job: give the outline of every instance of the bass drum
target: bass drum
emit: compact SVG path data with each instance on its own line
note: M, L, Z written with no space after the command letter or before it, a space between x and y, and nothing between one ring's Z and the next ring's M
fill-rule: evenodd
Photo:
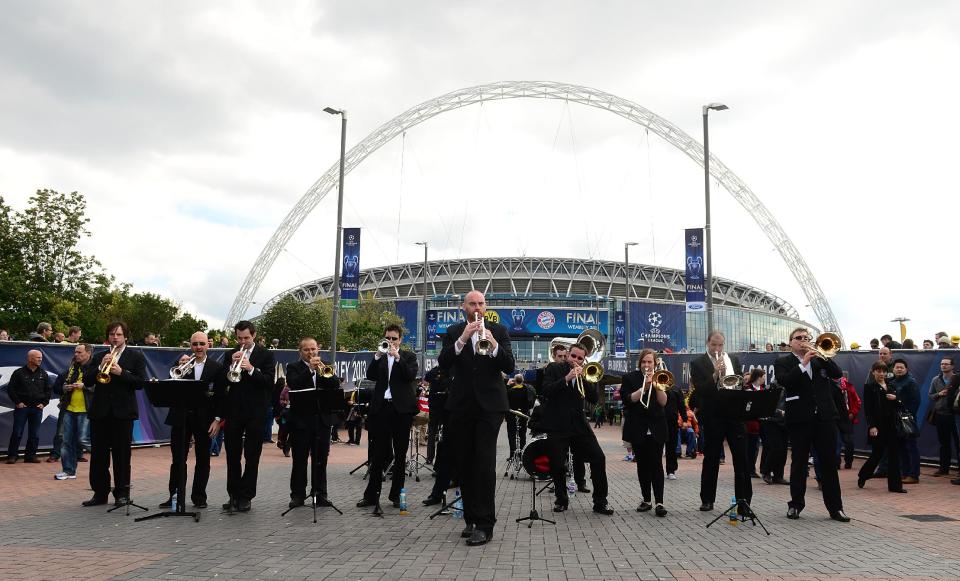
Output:
M524 468L531 477L536 480L547 480L551 478L547 439L544 435L533 439L524 448L522 454L522 464Z

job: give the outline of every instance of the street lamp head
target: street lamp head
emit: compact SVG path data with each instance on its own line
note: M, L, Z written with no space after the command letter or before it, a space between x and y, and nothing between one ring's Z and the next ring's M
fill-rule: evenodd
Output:
M415 242L415 245L427 246L429 244L426 242Z
M625 242L625 245L626 247L638 245L638 243L634 242Z
M722 110L726 110L729 108L725 104L719 103L712 103L703 106L703 114L706 115L709 110L714 110L718 111Z
M324 107L323 111L333 115L338 115L342 113L342 111L340 110L335 109L331 107Z

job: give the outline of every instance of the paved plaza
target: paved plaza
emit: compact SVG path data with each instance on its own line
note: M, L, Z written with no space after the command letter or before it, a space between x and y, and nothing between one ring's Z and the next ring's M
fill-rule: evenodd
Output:
M772 535L747 523L734 527L722 520L708 530L703 527L716 513L699 513L699 460L680 460L679 480L666 482L667 518L634 512L640 496L634 464L623 461L619 427L602 427L597 433L607 454L612 518L592 514L590 494L574 494L569 512L553 515L548 492L540 497L541 514L558 521L556 526L536 522L531 529L514 521L530 512L530 480L500 479L497 492L498 522L492 543L471 549L458 537L464 522L445 515L428 521L429 511L420 504L433 482L425 471L419 483L407 480L411 514L403 517L389 503L381 520L354 506L363 489L362 472L347 473L366 458L366 446L333 445L329 470L330 496L345 515L323 508L315 525L308 506L281 517L288 500L289 461L273 444L264 447L257 497L249 514L223 515L218 506L225 501L225 457L213 458L208 507L198 523L184 517L138 522L119 511L107 514L106 507L82 508L80 502L90 497L85 463L80 465L78 480L59 482L51 478L59 464L0 465L0 544L6 557L0 564L0 579L425 579L539 579L676 579L681 580L960 579L960 489L924 467L921 482L904 495L885 493L885 481L873 480L862 491L856 488L856 470L841 470L845 511L854 519L848 525L829 520L812 477L806 508L798 522L785 519L788 487L755 481L754 507ZM133 455L134 500L156 512L156 505L166 498L169 447L136 449ZM718 505L732 493L732 466L721 465ZM501 431L501 459L507 457L505 430Z

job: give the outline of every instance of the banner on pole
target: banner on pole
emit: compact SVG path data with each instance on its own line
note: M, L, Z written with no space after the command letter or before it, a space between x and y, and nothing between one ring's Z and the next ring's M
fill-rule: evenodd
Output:
M703 228L691 228L685 230L685 262L686 312L704 312L706 308L705 295L704 257L703 248Z
M360 228L345 228L343 232L343 262L341 266L342 275L340 281L340 308L352 309L357 307L359 302L359 279L360 271L359 267L360 251Z

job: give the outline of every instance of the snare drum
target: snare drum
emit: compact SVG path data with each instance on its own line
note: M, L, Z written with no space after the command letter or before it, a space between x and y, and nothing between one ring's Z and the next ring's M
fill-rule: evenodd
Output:
M547 480L551 478L547 439L544 435L533 439L527 443L522 452L522 464L524 468L531 477L537 480Z

